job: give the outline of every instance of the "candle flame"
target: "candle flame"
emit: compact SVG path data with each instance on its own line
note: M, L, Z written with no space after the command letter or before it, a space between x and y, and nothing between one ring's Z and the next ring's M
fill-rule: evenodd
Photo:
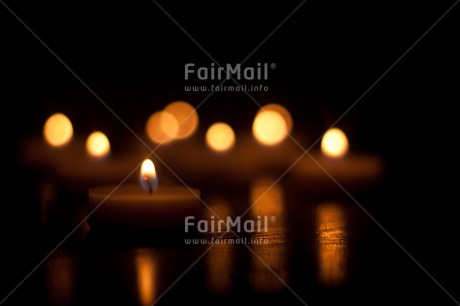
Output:
M61 113L55 113L47 119L46 123L45 123L43 131L44 137L47 143L54 147L59 147L64 145L68 143L72 139L73 133L73 129L72 124L68 117Z
M150 159L147 159L143 161L139 178L140 179L140 183L143 189L147 192L152 193L156 191L158 186L158 179L156 173L155 167L153 163Z
M325 155L336 158L344 156L347 152L349 148L348 140L344 132L337 128L332 128L325 133L322 140L321 145L322 151Z
M174 139L185 139L192 135L196 130L198 126L199 120L198 115L194 107L188 103L184 101L175 101L166 106L164 110L169 113L173 115L176 119L178 124L177 132Z
M228 124L221 122L219 122L212 125L208 130L206 134L206 142L209 147L215 151L222 152L227 151L234 145L235 141L235 135L232 128Z
M97 158L101 158L106 156L110 151L110 144L109 140L105 134L99 131L96 131L91 134L87 139L86 146L87 152L92 156Z
M253 125L253 134L257 141L262 144L268 146L272 146L280 143L287 137L288 133L288 129L286 121L280 113L274 110L267 110L263 109L258 112L255 118Z

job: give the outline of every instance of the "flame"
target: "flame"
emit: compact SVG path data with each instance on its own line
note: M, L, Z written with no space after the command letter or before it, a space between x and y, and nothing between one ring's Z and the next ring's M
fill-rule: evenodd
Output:
M332 128L325 133L322 140L321 145L322 151L325 155L336 158L344 156L347 152L349 148L348 140L344 132L337 128Z
M140 301L142 306L152 305L156 297L157 284L156 283L157 265L155 257L153 255L146 252L140 252L136 259L137 276L139 295Z
M345 228L345 220L342 209L339 205L330 203L320 204L316 211L317 219L318 251L319 271L319 279L322 284L328 286L336 286L341 284L345 281L346 277L347 253L348 245Z
M166 111L161 111L155 113L149 117L146 126L146 131L149 138L154 142L158 144L165 144L170 142L174 140L178 134L179 128L179 123L175 116L170 113Z
M178 123L178 130L175 136L175 139L183 139L187 138L193 134L197 130L199 120L198 115L194 107L188 103L184 101L178 101L170 103L164 110L168 112L174 116Z
M100 131L96 131L91 134L90 135L87 139L86 144L86 149L89 154L94 157L101 158L107 155L110 151L110 143L106 135Z
M55 113L46 120L44 127L43 132L46 142L52 146L57 147L62 146L68 143L71 139L73 135L73 129L71 121L64 114L60 113Z
M258 112L254 120L253 127L253 134L258 142L264 145L270 146L275 145L283 141L286 137L288 133L287 125L285 120L281 114L274 110L266 110L262 109L262 110Z
M268 111L268 110L276 112L282 116L286 124L286 128L288 133L292 132L293 125L293 121L290 113L286 108L281 105L273 103L265 105L261 109L258 113L262 112L263 111Z
M139 178L140 179L140 183L143 189L147 192L152 193L156 191L158 186L158 179L156 173L155 167L153 163L150 159L147 159L143 161Z
M229 150L234 144L235 140L235 135L231 127L225 123L220 122L212 125L208 130L206 134L206 142L209 147L214 150L221 152Z

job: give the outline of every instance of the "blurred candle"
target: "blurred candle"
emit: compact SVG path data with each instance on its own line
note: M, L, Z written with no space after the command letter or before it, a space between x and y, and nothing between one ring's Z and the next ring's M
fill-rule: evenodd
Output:
M73 127L71 122L68 117L61 113L55 113L49 117L45 123L43 130L43 134L45 139L48 144L54 147L59 147L64 145L68 143L72 139L73 133Z
M178 123L177 131L174 138L177 140L181 140L190 137L196 130L198 126L199 120L198 115L194 107L187 102L183 101L176 101L167 105L164 110L165 111L173 115Z
M274 110L261 109L257 114L254 120L253 127L253 134L256 140L260 143L264 145L271 146L276 145L280 143L287 137L288 131L287 127L286 122L281 114Z
M305 156L293 167L292 176L297 184L303 189L308 188L317 192L327 191L336 186L329 176L330 175L346 188L352 188L361 189L375 183L382 171L383 167L381 159L377 155L361 154L350 151L348 138L342 130L338 128L332 128L323 135L321 143L321 154L310 153L310 156ZM292 162L298 158L298 156L294 156Z
M146 131L148 136L150 140L157 144L166 144L172 142L176 137L178 133L179 129L179 123L175 116L170 113L166 111L160 111L151 115L148 120L146 126Z
M87 139L86 146L87 152L92 156L96 158L102 158L106 156L110 151L110 143L106 135L99 131L97 131L90 134L90 135Z
M219 152L223 152L227 151L232 148L235 142L235 135L232 128L228 124L221 122L219 122L212 125L208 130L206 134L206 142L209 148L215 151Z
M332 128L325 133L322 139L321 146L322 151L325 155L330 157L337 158L344 156L348 151L349 146L347 137L343 131L337 128Z

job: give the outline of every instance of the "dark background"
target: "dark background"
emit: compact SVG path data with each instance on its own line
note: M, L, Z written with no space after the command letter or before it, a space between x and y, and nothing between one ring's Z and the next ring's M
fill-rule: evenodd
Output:
M460 101L458 89L460 65L458 44L460 7L456 7L414 47L361 101L338 125L349 134L352 150L375 153L382 156L386 165L385 177L372 195L372 204L362 203L456 298L460 298L457 276L459 272L457 199L458 132L457 105ZM295 122L294 133L305 135L307 146L315 140L397 60L454 2L450 1L307 1L248 61L248 66L261 62L276 63L277 69L270 71L269 92L252 94L261 105L271 102L283 104L291 111ZM147 115L174 100L186 100L197 106L207 94L184 92L184 64L190 62L209 66L211 61L152 1L92 1L4 1L8 6L82 79L135 131L142 131ZM30 192L27 178L18 170L16 148L25 136L40 133L43 123L52 112L61 111L76 119L74 129L86 133L102 125L119 144L133 137L4 6L0 4L0 56L3 176L1 262L2 270L7 270L0 290L3 297L41 258L40 237L33 211L29 211ZM161 5L221 64L241 62L300 2L204 4L161 1ZM435 301L447 305L454 303L390 240L381 250L383 259L389 254L384 266L397 268L385 280L374 274L378 289L371 293L397 303L396 291L400 295L407 291L399 286L408 286L407 302ZM199 110L201 132L214 121L225 120L239 130L249 129L257 107L244 93L215 93Z

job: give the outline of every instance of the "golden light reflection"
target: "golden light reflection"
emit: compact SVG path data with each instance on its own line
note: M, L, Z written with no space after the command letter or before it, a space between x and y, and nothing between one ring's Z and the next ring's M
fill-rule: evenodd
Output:
M57 147L62 146L68 143L72 139L73 133L73 129L71 121L64 114L60 113L55 113L46 120L44 127L43 132L46 142L52 146Z
M156 259L152 253L146 251L142 251L136 256L135 261L137 273L137 281L139 293L140 305L145 306L152 305L155 300L157 293L157 279L158 267Z
M233 286L233 281L232 274L234 270L234 244L223 244L216 244L210 249L206 258L207 272L207 276L206 281L208 289L215 295L223 295L229 293ZM215 220L216 224L219 219L225 220L228 216L232 217L232 211L229 203L222 199L213 199L208 202L213 212L209 210L207 212L207 219L211 221ZM219 237L221 233L216 236Z
M261 178L255 181L254 181L251 187L251 212L253 216L275 216L279 222L281 220L284 218L284 197L282 189L279 184L273 184L274 180L270 178Z
M253 134L256 140L260 143L264 145L270 146L278 144L284 140L287 137L288 131L286 122L282 115L276 111L272 110L263 110L258 112L254 120L253 127Z
M77 272L76 267L76 262L75 258L62 252L56 252L53 256L48 259L46 263L46 280L50 301L50 305L71 305L75 298L76 276Z
M198 115L193 106L188 103L184 101L178 101L170 103L168 106L166 106L164 110L169 113L173 115L176 119L179 125L179 128L175 137L177 139L184 139L192 135L196 130L198 126L199 119Z
M94 157L101 158L107 155L110 151L110 143L106 135L100 131L96 131L91 134L90 135L87 139L86 144L86 149L89 154Z
M317 220L318 250L319 281L326 286L337 286L341 284L345 281L347 272L347 254L348 246L347 235L345 229L345 218L342 209L339 205L331 203L326 203L319 205L316 211Z
M251 286L257 291L265 293L276 292L282 290L284 286L283 282L286 282L288 278L286 252L285 245L285 210L283 190L279 184L273 184L274 180L267 178L261 178L253 183L251 187L251 201L252 205L251 212L253 218L260 216L268 216L268 232L254 234L253 239L265 239L268 243L251 244L251 248L255 251L251 259L250 280ZM272 273L275 272L277 276Z
M332 128L325 133L322 139L321 145L322 151L325 155L336 158L343 156L348 152L349 146L348 140L344 132L337 128Z
M219 122L212 125L208 130L206 134L206 142L209 147L214 150L220 152L228 151L235 143L235 135L232 128L226 123Z
M160 111L155 113L149 117L147 121L146 128L146 132L150 140L158 144L165 144L170 142L174 140L177 136L179 129L179 123L174 115L168 112L164 111Z

